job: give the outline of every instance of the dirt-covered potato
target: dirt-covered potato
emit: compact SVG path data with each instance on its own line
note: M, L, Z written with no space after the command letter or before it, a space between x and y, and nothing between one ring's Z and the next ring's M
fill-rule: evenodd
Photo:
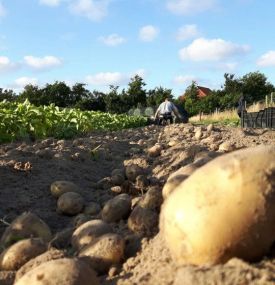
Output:
M52 183L50 187L51 193L54 197L58 198L65 193L70 192L75 192L79 193L79 188L75 183L68 181L56 181Z
M89 244L94 241L94 240L100 236L108 233L112 233L113 231L110 225L101 220L92 220L83 224L77 228L74 232L72 236L71 244L75 249L79 250L88 244Z
M31 239L26 239L19 241L8 248L1 253L0 258L0 269L10 271L17 270L28 261L33 258L41 254L47 250L47 244L40 238L29 238Z
M162 208L160 227L172 255L179 265L191 263L196 265L223 263L233 257L237 257L249 261L257 260L267 253L275 239L275 146L260 146L259 147L240 150L218 157L199 169L177 187L167 199Z
M125 177L125 169L123 168L116 168L118 169L113 169L112 173L111 171L111 176L119 175L123 177Z
M49 261L52 260L60 259L66 257L64 251L59 250L51 248L51 249L34 258L30 260L26 263L16 272L16 276L15 279L16 281L19 279L28 272L41 264Z
M158 144L157 144L153 146L147 150L149 156L152 157L156 157L160 155L161 154L162 146Z
M83 214L92 215L90 216L97 215L101 210L101 208L99 204L95 202L90 202L86 204L83 212L85 213Z
M172 173L168 178L162 190L162 194L164 199L166 199L174 190L180 184L192 174L198 167L193 163L192 163L178 169L178 170Z
M110 234L106 234L96 239L93 243L89 244L80 251L79 257L88 257L90 265L99 273L103 273L107 272L111 265L120 263L123 257L124 257L125 243L124 239L120 235L116 234Z
M52 260L41 264L28 272L16 281L14 285L29 285L33 284L38 285L99 285L99 282L97 278L94 270L89 267L86 263L76 258L72 259L66 258L61 258L63 259Z
M157 210L159 211L161 205L163 201L162 192L159 188L160 187L154 186L156 187L151 187L142 198L140 202L139 201L139 206L145 208Z
M20 240L32 237L38 237L42 238L46 242L50 241L52 236L51 231L47 224L34 214L29 212L26 212L17 217L6 229L2 236L0 244L3 248L11 245Z
M140 234L147 236L151 236L152 235L156 232L158 223L158 216L157 212L151 209L138 206L136 206L133 210L131 214L128 219L128 228L135 233Z
M104 206L101 212L101 217L106 223L116 222L122 219L127 218L131 209L131 197L127 194L119 194L119 195L112 199L107 202Z
M126 166L125 172L126 170L126 176L130 181L135 182L137 176L141 175L142 173L143 175L143 169L139 166L135 164L130 165Z
M124 183L125 179L125 177L121 175L117 174L112 176L111 177L111 181L114 186L120 186Z
M57 207L58 211L64 214L69 215L75 215L81 212L84 206L84 201L83 197L79 194L74 192L66 192L58 198L57 205Z

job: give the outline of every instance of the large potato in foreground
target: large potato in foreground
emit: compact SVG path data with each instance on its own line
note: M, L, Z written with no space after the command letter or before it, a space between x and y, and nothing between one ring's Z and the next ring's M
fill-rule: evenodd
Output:
M90 264L97 272L102 273L107 272L111 265L120 263L124 255L125 245L125 241L120 235L111 233L101 236L92 243L88 245L82 249L79 255L81 257L87 257Z
M74 192L67 192L60 196L57 202L57 204L58 210L64 214L69 215L74 215L79 214L82 210L84 206L84 201L83 197L79 194Z
M113 231L110 225L101 220L92 220L83 224L77 228L74 232L72 236L72 240L71 242L73 247L78 250L89 244L94 241L94 240L100 236L108 233L112 233Z
M238 257L245 260L254 261L266 254L275 239L275 146L260 146L258 147L237 151L217 158L199 169L177 187L173 193L168 197L162 209L160 227L172 255L179 265L191 263L196 265L223 263L233 257Z
M28 239L22 240L14 244L10 247L1 253L0 258L0 269L9 271L17 270L23 265L31 259L41 254L47 250L47 246L46 244L42 239L38 238L30 238L32 239Z
M58 198L63 194L69 192L79 192L79 187L75 184L74 183L69 181L65 181L61 180L62 181L56 181L51 184L50 188L51 192L54 197Z
M16 281L14 285L33 285L31 284L40 285L98 285L99 282L94 271L87 264L80 260L76 259L63 258L46 262L35 268L26 273L23 277Z
M50 241L52 236L50 229L45 222L40 219L39 217L32 213L26 212L17 217L6 229L1 239L1 246L6 247L18 241L26 238L35 237L39 237L46 241Z

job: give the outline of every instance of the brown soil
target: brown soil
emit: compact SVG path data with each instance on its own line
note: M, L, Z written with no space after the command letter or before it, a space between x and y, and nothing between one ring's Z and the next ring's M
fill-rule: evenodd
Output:
M215 128L210 135L203 130L204 137L195 140L191 124L181 124L164 127L150 126L143 128L107 133L93 133L88 137L80 138L73 140L62 140L50 139L34 142L20 142L0 145L0 235L4 231L6 226L17 216L25 211L30 211L35 213L47 223L54 233L58 232L73 225L73 217L61 215L56 210L56 201L50 193L50 184L57 180L65 180L72 181L80 187L86 203L91 202L96 202L103 206L108 200L116 195L109 187L99 189L97 181L110 176L113 169L132 164L137 164L142 167L149 180L149 187L157 186L161 189L170 174L179 168L190 163L205 151L213 157L223 154L218 149L219 144L226 141L235 149L256 146L262 144L266 145L275 144L275 132L268 130L244 130L236 128L222 127ZM127 257L117 273L106 276L101 276L101 284L109 285L114 284L172 284L176 285L185 284L275 284L275 261L271 252L269 256L254 264L246 263L238 259L233 259L224 265L208 267L199 267L189 266L177 268L173 262L160 234L141 238L141 248L139 248L139 237L129 239L130 231L127 227L127 221L122 220L111 226L128 240ZM157 142L161 143L164 148L159 157L148 157L146 150ZM7 280L13 273L0 273L0 284L10 284ZM168 141L179 140L174 146L168 147ZM142 194L138 189L132 193L133 198ZM96 151L90 152L97 147Z

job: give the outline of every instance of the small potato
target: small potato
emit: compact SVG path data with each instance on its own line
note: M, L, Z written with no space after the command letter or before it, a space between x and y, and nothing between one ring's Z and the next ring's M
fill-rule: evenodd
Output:
M49 261L58 259L66 257L64 251L59 250L51 248L51 249L41 254L30 260L21 267L16 273L15 282L28 272L41 264Z
M173 173L168 177L167 181L164 186L162 191L162 195L165 200L174 190L180 184L192 174L198 167L193 163L192 163L182 167Z
M56 198L58 198L65 193L70 192L74 192L79 193L80 191L79 187L75 184L73 182L67 181L56 181L51 184L50 188L52 195Z
M125 177L121 175L116 174L116 175L111 176L111 181L114 186L120 186L124 183L125 179Z
M135 164L130 165L126 166L126 176L130 181L134 182L136 181L136 177L142 174L143 171L141 167Z
M161 145L157 144L148 149L148 151L147 151L149 156L152 157L156 157L160 155L162 150L162 149Z
M223 142L223 143L219 145L219 151L222 152L230 152L236 149L235 145L229 142Z
M151 236L152 235L156 232L158 223L158 216L157 212L151 209L138 206L136 206L133 210L131 214L128 219L128 228L131 230L135 233L140 234L147 236Z
M7 247L11 245L20 240L32 237L38 237L42 238L46 242L50 241L52 236L50 229L45 222L40 219L39 217L34 214L29 212L26 212L16 218L6 229L1 239L1 243L0 243L2 247Z
M142 198L140 202L139 201L139 206L141 206L141 207L155 210L159 211L161 205L163 201L162 192L158 187L151 187Z
M94 270L89 267L86 263L76 258L72 259L66 258L61 258L63 259L52 260L41 264L28 272L16 281L14 285L33 285L31 284L40 285L99 285L99 282L97 278Z
M119 194L119 195L112 199L107 202L104 206L101 212L101 216L104 221L108 223L116 222L122 219L127 218L131 209L131 197L127 194Z
M106 234L102 236L97 239L92 243L83 248L79 254L79 257L88 257L89 262L92 267L99 273L103 273L107 272L111 265L120 263L124 255L125 245L125 241L119 234L111 234Z
M77 215L73 218L72 223L75 228L77 228L81 225L93 219L92 218L90 215L89 215L82 213L81 213Z
M89 244L94 241L94 240L100 236L108 233L112 233L113 231L110 225L101 220L92 220L83 224L76 229L73 234L72 237L71 243L74 248L78 250Z
M192 264L199 265L223 263L234 257L240 258L247 261L253 261L257 260L267 253L275 239L275 146L260 146L259 147L244 149L220 156L200 168L176 188L166 200L162 208L160 222L160 228L172 256L178 265Z
M115 169L111 172L111 176L119 175L123 177L125 177L125 169L123 168L118 168L120 169Z
M90 202L85 206L84 210L84 214L91 215L91 216L96 215L100 212L101 208L99 204L94 202Z
M33 238L29 239L26 239L19 241L11 246L1 253L0 258L0 269L3 270L12 271L17 270L28 261L33 258L41 254L47 250L47 246L46 244L42 239L38 238Z
M69 215L75 215L81 212L84 206L84 201L83 197L79 194L74 192L67 192L60 196L57 202L58 211L59 211L64 214Z

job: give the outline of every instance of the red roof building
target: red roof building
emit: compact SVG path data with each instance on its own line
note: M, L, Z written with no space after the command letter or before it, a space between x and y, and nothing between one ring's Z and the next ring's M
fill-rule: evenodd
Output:
M207 88L208 87L197 86L198 88L198 97L200 98L205 97L211 93L211 89Z

